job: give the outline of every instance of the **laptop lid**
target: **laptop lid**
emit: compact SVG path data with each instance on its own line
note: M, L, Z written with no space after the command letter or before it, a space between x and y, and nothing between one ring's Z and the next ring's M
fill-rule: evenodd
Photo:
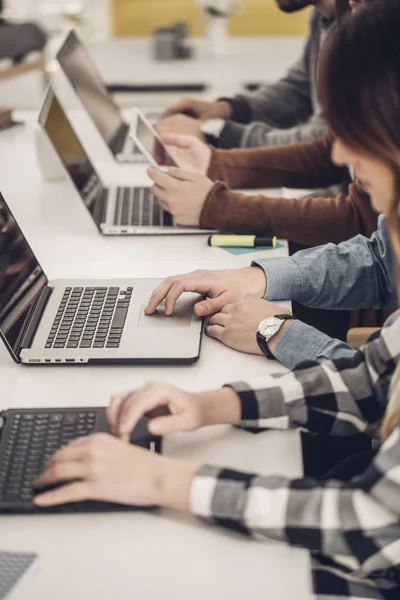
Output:
M0 192L0 336L15 361L20 363L19 354L21 341L26 330L36 303L47 284L48 280L31 248L9 208L4 198Z
M39 114L38 121L50 140L81 198L98 228L104 219L107 197L107 193L88 155L84 149L63 108L51 87L49 87Z
M119 108L107 90L98 70L87 49L79 39L75 31L71 30L68 34L56 57L77 95L112 152L117 155L121 150L129 127L122 118Z

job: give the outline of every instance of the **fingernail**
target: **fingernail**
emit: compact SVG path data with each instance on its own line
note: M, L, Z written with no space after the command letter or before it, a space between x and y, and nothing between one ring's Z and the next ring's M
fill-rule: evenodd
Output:
M153 422L149 423L148 427L151 432L155 434L158 434L160 430L160 427L158 423L156 422Z
M204 306L200 305L199 306L198 304L197 309L198 314L205 314L206 311Z

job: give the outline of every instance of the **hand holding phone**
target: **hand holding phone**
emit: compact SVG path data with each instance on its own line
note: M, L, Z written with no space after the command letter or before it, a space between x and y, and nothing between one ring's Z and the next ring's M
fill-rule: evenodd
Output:
M133 140L138 148L151 165L157 168L164 167L180 167L179 163L170 153L155 129L142 113L135 107L129 135Z

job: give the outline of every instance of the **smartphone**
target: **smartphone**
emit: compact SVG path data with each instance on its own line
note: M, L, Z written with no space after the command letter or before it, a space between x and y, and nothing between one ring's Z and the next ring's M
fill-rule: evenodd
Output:
M135 143L137 147L150 164L158 168L171 166L176 167L180 167L179 163L171 154L162 141L159 135L155 129L138 108L133 109L132 123L129 134Z

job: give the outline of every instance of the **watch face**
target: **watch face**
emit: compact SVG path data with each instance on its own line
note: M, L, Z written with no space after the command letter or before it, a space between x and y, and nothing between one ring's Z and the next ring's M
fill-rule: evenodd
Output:
M271 317L264 320L260 325L258 330L263 337L268 341L271 337L277 333L282 325L282 320L275 317Z

